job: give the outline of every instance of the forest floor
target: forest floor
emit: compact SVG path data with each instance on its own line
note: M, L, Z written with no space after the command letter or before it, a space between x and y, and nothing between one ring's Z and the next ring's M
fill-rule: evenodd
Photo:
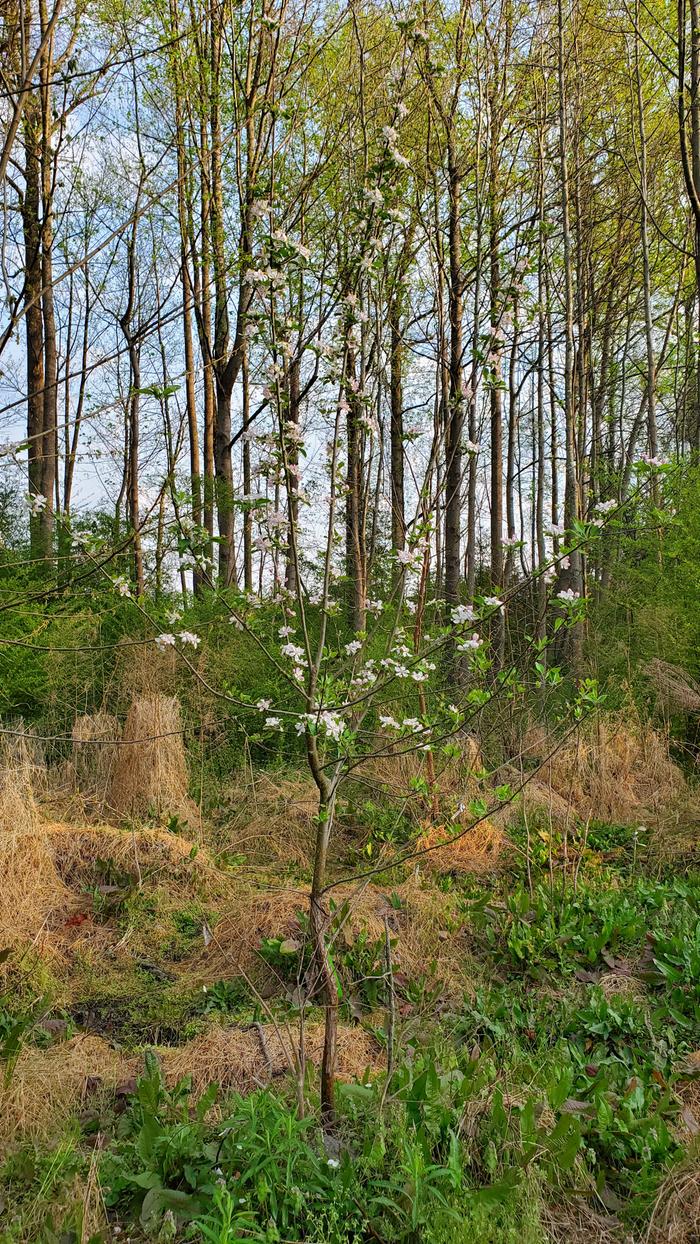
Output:
M361 882L342 881L334 892L333 961L341 987L338 1121L324 1134L313 1108L325 1017L318 997L310 996L306 931L313 796L304 775L262 773L232 794L226 811L195 830L185 822L105 824L85 814L59 820L56 799L44 794L30 823L0 832L0 974L0 1046L5 1070L0 1095L0 1239L3 1244L162 1240L304 1240L335 1244L361 1240L453 1242L642 1241L688 1244L700 1238L700 865L688 789L679 773L674 812L629 804L635 764L648 775L649 763L606 741L607 789L628 804L616 818L578 771L577 805L565 804L556 773L504 823ZM382 858L382 824L375 805L345 809L332 869L339 880ZM309 1110L303 1121L294 1112L301 1091ZM299 1090L300 1033L306 1066Z

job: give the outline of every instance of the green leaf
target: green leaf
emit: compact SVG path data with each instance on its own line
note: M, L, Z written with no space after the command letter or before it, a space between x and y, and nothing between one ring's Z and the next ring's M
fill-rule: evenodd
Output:
M195 1216L201 1208L198 1198L192 1194L178 1190L159 1187L153 1187L146 1195L143 1202L140 1215L140 1222L145 1230L151 1230L158 1225L159 1220L165 1210L171 1209L175 1216L187 1220Z

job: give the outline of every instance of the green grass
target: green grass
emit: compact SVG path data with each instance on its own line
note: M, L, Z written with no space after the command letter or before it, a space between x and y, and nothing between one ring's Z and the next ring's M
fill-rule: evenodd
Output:
M685 1054L700 1046L700 877L650 875L645 856L627 829L601 825L590 828L584 861L575 879L547 866L550 845L528 884L521 868L492 882L455 878L440 881L458 915L476 986L460 1003L450 1003L433 972L422 983L396 975L396 1057L392 1081L339 1087L338 1147L328 1152L317 1120L315 1076L307 1083L308 1113L302 1121L283 1082L243 1098L210 1092L198 1101L187 1080L167 1089L153 1059L127 1107L103 1093L46 1146L25 1144L7 1156L0 1171L0 1197L6 1206L0 1244L78 1240L83 1227L73 1189L87 1176L96 1135L101 1135L100 1178L111 1224L136 1241L306 1241L310 1244L355 1244L373 1238L397 1244L545 1244L548 1205L613 1203L626 1231L641 1239L662 1179L685 1155L677 1124ZM68 1019L128 1049L183 1042L213 1023L245 1023L262 1016L243 978L193 985L180 965L200 945L202 921L212 918L203 902L174 905L163 877L156 887L130 888L104 919L130 934L133 964L83 962ZM388 994L381 978L384 947L366 936L338 940L333 958L343 989L344 1022L358 1012L384 1043ZM6 998L0 1016L0 1036L12 1034L27 1009L14 1011ZM55 1038L29 1023L18 1041L45 1045ZM262 950L280 970L282 953L274 938ZM273 1005L281 1022L294 1010L282 996ZM609 981L633 979L631 992L614 994Z

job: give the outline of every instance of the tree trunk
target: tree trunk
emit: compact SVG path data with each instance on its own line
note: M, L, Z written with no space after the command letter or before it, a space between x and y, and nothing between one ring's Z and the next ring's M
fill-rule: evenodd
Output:
M445 434L445 524L444 547L445 571L445 600L448 608L458 603L461 572L462 457L463 411L462 368L462 282L461 251L461 177L454 148L454 141L451 135L448 145L449 231L449 396Z
M24 250L24 280L27 401L27 422L29 493L33 496L43 496L45 469L43 460L45 448L44 431L44 349L42 299L42 236L40 216L41 190L41 110L39 98L33 93L25 104L23 127L25 170L25 188L22 203L22 215ZM30 544L32 557L39 559L48 554L40 509L30 517Z
M400 291L391 299L389 311L390 351L390 450L391 472L391 547L394 554L405 548L404 446L403 407L403 379L402 374L403 356L400 303Z

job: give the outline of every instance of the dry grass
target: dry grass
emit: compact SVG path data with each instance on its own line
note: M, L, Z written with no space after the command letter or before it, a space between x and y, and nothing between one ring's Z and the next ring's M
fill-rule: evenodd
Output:
M555 1205L547 1205L543 1208L542 1219L549 1240L554 1244L632 1244L632 1238L615 1216L594 1210L588 1201L579 1198L575 1200L561 1200Z
M114 743L121 739L121 728L117 718L108 712L100 710L96 714L79 716L74 723L72 730L72 749L71 766L74 783L82 794L94 800L99 808L103 809L112 784L118 749Z
M606 999L621 998L631 1001L640 1002L646 998L646 991L643 981L636 977L618 972L612 971L601 975L598 984Z
M640 720L611 716L602 717L562 746L551 759L543 763L537 772L538 780L568 804L582 820L589 817L618 824L633 823L646 814L659 815L686 790L686 783L682 773L670 758L667 737ZM529 730L523 748L525 760L536 760L548 754L555 743L543 728L536 727Z
M48 822L41 826L41 831L51 848L58 873L71 888L80 892L94 881L96 860L109 858L118 866L151 883L162 881L177 890L179 898L185 898L197 893L202 886L216 884L217 889L221 888L224 878L203 849L192 855L193 843L180 835L156 828L126 830L104 824L79 826L58 822Z
M223 844L231 852L245 854L248 859L268 866L275 863L307 869L311 861L315 834L313 821L318 807L318 794L310 776L302 774L250 773L246 771L238 774L227 801L231 809L230 818L227 822Z
M431 972L436 982L441 982L450 996L461 996L470 981L463 940L459 935L462 923L449 896L425 884L419 876L414 875L394 890L402 904L398 910L393 907L384 891L373 885L334 887L329 896L339 914L333 935L340 944L350 944L363 932L375 943L385 939L385 919L396 942L393 955L396 969L414 976ZM293 938L302 943L305 936L298 918L309 911L309 887L301 886L295 889L238 889L229 910L215 927L210 945L200 951L190 967L194 979L203 983L240 972L244 973L262 989L276 984L270 968L260 957L259 949L263 938Z
M430 972L435 982L440 982L449 996L459 1000L472 983L464 940L461 934L462 918L449 896L425 884L418 874L414 874L396 890L402 902L402 912L391 914L395 917L393 927L398 934L398 942L394 955L398 967L413 977Z
M700 802L696 793L689 789L675 804L664 811L656 820L651 843L654 856L663 867L669 867L678 863L685 868L700 859Z
M45 768L42 755L37 751L37 742L19 726L17 735L5 735L0 742L0 833L18 829L32 830L38 822L38 812L36 794L45 782Z
M8 883L0 890L0 945L10 945L22 954L29 946L48 963L55 975L68 986L73 962L78 954L98 962L102 954L113 954L117 931L88 919L74 927L71 917L90 908L86 892L96 881L97 860L108 859L146 885L165 889L175 908L206 894L209 907L219 915L210 944L200 947L185 967L193 982L206 984L242 971L259 983L276 985L270 969L258 954L263 938L301 936L298 914L308 912L308 885L267 888L218 869L203 846L193 857L189 840L159 829L125 830L106 825L73 825L49 821L28 832L0 834L0 866ZM447 933L455 919L450 898L412 878L396 889L406 909L395 913L385 893L373 885L336 887L330 895L337 910L345 907L339 939L349 943L363 930L374 942L384 937L386 916L398 938L396 966L408 972L426 973L435 960L439 977L461 989L465 981L462 945ZM0 971L10 971L9 961Z
M427 871L443 875L448 873L483 875L494 873L498 867L506 840L501 829L490 820L486 819L477 823L465 833L460 823L455 823L451 826L440 825L429 828L417 842L415 850L426 853L418 857L419 865Z
M240 889L232 900L223 916L214 929L210 944L200 950L191 965L194 980L202 983L243 973L260 983L262 962L259 953L261 939L268 937L299 937L297 913L308 908L308 893L292 890L259 890L250 885ZM269 970L265 968L262 975L269 976Z
M108 702L116 706L118 712L126 711L133 700L148 699L167 694L176 686L180 665L178 655L171 647L159 652L152 644L131 644L127 641L119 643L116 650L113 674L105 693Z
M647 1244L696 1244L700 1237L700 1162L695 1152L683 1166L672 1170L661 1185L651 1218L646 1237Z
M191 1075L195 1092L200 1093L213 1081L225 1089L232 1089L243 1093L288 1073L299 1045L299 1031L265 1024L245 1029L215 1027L183 1046L159 1051L167 1081L175 1081L185 1075ZM372 1037L361 1028L340 1025L338 1035L338 1074L341 1079L349 1080L362 1077L366 1070L377 1071L381 1065L381 1052ZM304 1031L304 1046L307 1059L313 1064L319 1064L323 1046L323 1023L306 1024Z
M397 811L402 809L419 824L424 817L430 800L412 793L417 779L428 780L426 757L418 751L404 754L388 754L369 758L357 767L353 776L354 783L366 798L381 792L390 796L396 801ZM456 805L479 792L478 776L484 766L478 743L470 735L460 739L461 747L459 753L446 759L437 757L434 793L440 806L446 814L452 814Z
M492 814L494 824L506 828L521 821L538 826L541 822L562 829L572 824L577 818L578 814L571 802L536 777L530 779L515 799ZM521 781L520 774L514 773L512 779L514 785Z
M71 1113L85 1101L90 1092L99 1088L112 1089L131 1072L134 1060L130 1061L99 1037L83 1034L45 1050L30 1046L23 1048L9 1081L0 1086L0 1135L2 1146L8 1146L18 1136L37 1139L59 1134Z
M656 658L647 663L646 672L660 699L667 711L696 714L700 712L700 686L684 668Z
M143 1065L141 1057L125 1055L97 1036L81 1035L45 1050L27 1046L20 1055L10 1081L0 1087L0 1151L7 1148L19 1137L45 1140L60 1134L71 1115L95 1093L111 1091L139 1074ZM299 1035L265 1024L246 1029L215 1027L180 1047L165 1047L158 1050L167 1082L172 1084L185 1075L191 1075L195 1093L199 1094L211 1083L216 1082L223 1088L246 1092L288 1072ZM363 1029L341 1025L338 1036L338 1074L347 1080L364 1074L365 1070L378 1071L382 1055L375 1041ZM307 1059L317 1064L323 1043L323 1024L307 1025L304 1036Z
M298 916L305 916L309 908L309 886L301 885L297 887L263 889L252 886L239 888L231 901L229 909L214 929L211 944L200 952L192 966L198 980L214 979L240 971L260 982L262 966L264 977L270 978L270 969L260 960L259 948L264 938L294 938L303 942L304 936ZM333 890L331 896L337 909L347 902L349 908L342 919L342 936L348 941L365 930L373 941L384 936L384 913L391 908L385 895L374 887L341 886Z
M50 953L49 932L57 913L61 913L62 921L75 907L75 897L61 879L56 869L54 856L45 833L38 829L31 828L23 831L0 833L0 872L3 882L0 892L0 946L25 951L32 946L39 954ZM0 977L9 967L9 960L0 967Z
M241 770L228 796L232 811L221 842L229 851L245 854L249 861L307 869L312 861L315 832L314 820L318 806L317 789L308 774L261 773L256 775ZM419 824L426 814L425 800L412 793L412 784L418 776L425 776L425 759L419 754L371 758L358 767L348 789L362 801L379 792L394 799L398 813L402 810ZM451 810L459 801L478 792L474 775L482 763L475 741L468 739L462 755L450 759L438 773L436 784L438 800ZM339 823L331 846L336 854L343 852L350 832L357 841L356 829L347 830Z
M175 697L159 695L133 701L125 723L122 744L115 749L117 753L107 803L120 816L133 816L176 814L194 825L198 823L198 812L188 795L188 774L179 703Z
M85 891L96 882L96 867L98 859L109 859L122 869L155 885L161 883L170 889L174 903L183 903L205 891L214 900L223 899L234 883L217 869L203 849L192 858L192 844L182 837L158 829L122 830L106 825L75 826L59 822L47 822L25 831L0 833L0 868L4 882L0 890L0 944L24 953L31 948L59 972L80 951L104 952L115 939L110 928L89 922L72 928L70 918L89 904ZM13 969L9 960L0 966L0 977Z

